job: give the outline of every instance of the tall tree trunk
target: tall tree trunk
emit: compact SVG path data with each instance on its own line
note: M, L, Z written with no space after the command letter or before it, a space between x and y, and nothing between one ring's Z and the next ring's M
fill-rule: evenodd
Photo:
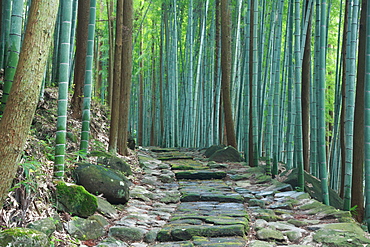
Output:
M155 146L157 142L156 141L157 135L155 134L156 130L156 117L157 95L156 76L156 65L155 46L155 39L153 36L152 41L152 45L151 49L152 57L151 62L152 60L152 67L151 65L152 71L151 70L152 90L152 107L151 111L150 138L150 146ZM153 30L154 28L154 22L153 24Z
M143 52L142 53L143 46L143 31L141 28L139 32L140 42L139 40L140 44L139 43L140 49L139 53L140 51L139 71L140 69L139 76L139 105L138 110L139 114L138 121L138 145L140 146L144 145L142 144L143 136L143 128L144 108L144 97L143 99L144 93L144 81L143 60L142 56ZM142 0L141 5L143 5L144 4ZM142 12L139 14L142 15ZM141 8L140 12L142 9L142 7Z
M310 147L309 148L310 139L309 141L310 119L310 96L311 74L311 28L312 19L311 16L312 11L308 13L309 1L310 0L306 0L306 15L308 14L310 15L307 29L305 45L302 66L302 125L303 147L303 157L304 167L305 171L310 172L310 164L309 153Z
M119 142L118 143L118 152L123 155L128 155L127 145L128 129L128 123L130 103L131 86L132 72L132 44L133 22L133 0L125 0L123 6L124 13L123 16L123 38L122 61L122 83L120 93L120 113L119 117L120 121L120 127L118 131Z
M345 126L346 110L344 106L346 105L346 79L347 63L346 59L347 55L347 42L348 22L349 0L346 0L345 8L344 27L343 33L342 50L342 90L341 88L342 94L342 104L340 120L340 135L341 157L341 182L339 194L342 199L344 196L344 187L345 167L346 155L345 132Z
M107 101L110 108L112 107L113 86L114 80L113 82L114 66L114 48L115 50L114 41L114 31L113 8L113 0L107 0L107 8L108 20L109 48L109 65L108 72L108 90Z
M365 67L366 65L365 82L364 99L365 109L364 113L365 117L365 139L368 140L370 139L370 4L367 4L367 6L366 33L367 40L366 45L366 60ZM365 142L365 173L366 174L365 179L366 202L365 213L366 218L365 220L367 224L368 231L370 231L370 175L369 177L370 171L370 142Z
M5 109L6 104L13 82L13 80L17 66L19 58L19 54L21 46L22 27L23 17L23 0L13 2L12 14L11 19L11 26L9 38L6 38L10 41L6 42L6 51L8 59L7 60L7 65L5 71L4 85L0 108L0 115L2 115Z
M111 109L110 134L109 132L109 145L108 150L112 152L116 152L117 150L118 135L119 123L119 117L121 97L120 96L120 90L122 82L121 74L122 62L122 55L123 33L123 6L124 0L117 0L116 25L115 51L114 61L114 65L113 86L112 84L113 89Z
M254 116L255 110L254 112L253 106L254 108L253 100L254 94L258 93L253 91L255 87L253 85L255 82L253 77L254 71L254 66L253 68L254 60L254 42L253 38L254 30L254 24L255 20L254 15L254 7L255 1L251 0L250 11L250 29L249 62L249 134L248 143L249 141L248 149L248 153L249 165L251 166L255 166L255 162L254 161L257 154L255 148L258 147L254 145L255 143L254 128L258 127L254 125L254 121L253 121L256 116Z
M346 105L342 107L346 107L346 120L345 124L346 142L346 165L345 169L344 192L344 196L343 209L349 211L351 207L352 180L353 164L353 137L354 115L355 95L355 91L356 62L357 52L356 54L358 35L358 20L359 4L359 0L353 0L350 9L350 17L349 19L351 24L348 30L349 38L350 38L348 43L349 47L349 51L347 56L348 62L348 69L346 89Z
M320 38L319 40L321 48L319 52L319 64L320 62L319 71L319 84L317 88L318 92L318 143L318 148L319 154L318 159L322 189L323 197L323 202L327 205L329 205L329 196L328 181L327 172L326 149L326 129L325 114L326 110L325 105L326 76L326 48L327 42L326 38L327 26L327 4L326 0L320 0L320 11L321 9L320 17L321 21L320 30Z
M235 133L234 123L232 114L231 99L230 95L231 71L231 26L230 17L229 0L221 0L221 60L222 80L221 82L222 90L225 121L227 144L237 149L237 145Z
M7 110L4 114L0 126L0 161L1 159L0 173L2 180L0 187L0 205L2 205L7 195L18 166L18 163L26 141L37 104L41 85L44 75L45 69L53 35L52 32L54 28L59 2L58 0L33 0L31 7L23 44L18 65L13 84L7 104Z
M58 111L57 109L58 116L57 121L56 144L55 149L54 172L54 177L57 179L64 179L65 165L66 136L67 122L68 94L69 77L70 65L70 38L71 30L72 8L72 0L66 0L61 3L62 5L61 33L59 43L60 41L59 63L58 98Z
M90 108L91 104L92 84L93 75L92 73L93 69L94 51L95 26L96 12L96 0L90 0L90 4L88 32L87 49L86 62L84 88L84 93L82 115L82 122L81 137L80 150L86 153L88 149L88 145L90 133Z
M90 0L78 0L78 21L77 25L76 46L76 59L74 73L74 92L71 101L71 105L72 113L71 117L74 118L81 119L82 115L83 89L85 78L86 60L87 48L88 30L89 18L90 4Z
M353 146L354 151L353 160L352 198L351 203L351 208L357 205L355 218L356 218L358 222L363 222L364 214L364 206L363 183L358 181L363 181L364 157L364 110L364 105L365 77L365 69L366 39L366 16L367 0L363 0L362 2L360 22L358 56L357 73L356 96L354 117Z

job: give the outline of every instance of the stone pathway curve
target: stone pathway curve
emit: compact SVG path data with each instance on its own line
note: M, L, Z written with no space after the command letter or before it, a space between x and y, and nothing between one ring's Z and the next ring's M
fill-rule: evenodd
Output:
M138 183L133 185L131 191L131 198L128 204L123 207L120 219L114 222L109 229L109 238L103 240L96 246L105 246L109 247L128 246L144 247L148 246L161 247L192 246L236 247L249 246L257 247L286 246L370 246L370 240L367 233L353 220L349 212L341 211L310 198L307 193L294 191L290 185L279 182L265 175L263 166L255 168L247 166L244 162L234 163L222 163L208 162L200 153L174 150L154 148L146 151L139 151L140 166L145 175L138 178Z

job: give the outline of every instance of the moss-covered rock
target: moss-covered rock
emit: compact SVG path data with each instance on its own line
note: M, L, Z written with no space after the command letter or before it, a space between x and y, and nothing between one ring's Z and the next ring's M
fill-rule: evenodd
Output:
M77 217L76 217L69 221L66 225L66 229L69 234L74 237L81 240L97 239L105 235L105 233L104 226L102 226L102 222L98 222L97 220L93 219L85 219Z
M203 180L218 179L222 179L226 177L226 172L224 171L220 171L200 170L190 170L184 171L180 170L182 171L175 171L175 175L177 179L198 179Z
M106 217L111 218L115 218L118 216L117 209L112 205L104 199L99 197L95 197L97 198L98 210L97 208L98 212Z
M55 196L56 206L59 211L63 211L82 217L87 217L95 213L98 207L97 200L95 196L86 191L84 187L79 185L71 184L66 184L65 182L59 181L56 185L56 191Z
M33 229L25 228L11 228L0 232L0 247L10 247L14 246L15 247L48 247L50 246L49 241L47 235L39 231Z
M209 238L205 237L195 236L192 240L196 247L197 246L207 246L211 247L212 246L216 247L218 246L237 247L244 247L246 243L245 239L244 239L241 237L227 237L213 238Z
M364 237L363 234L358 234L354 232L343 231L332 229L327 228L323 228L323 229L318 230L313 237L313 239L315 242L323 244L323 246L334 246L338 247L359 246L365 246L370 244L370 240Z
M123 241L142 241L144 238L144 236L147 231L141 228L135 227L115 226L114 226L109 229L109 236L110 236L114 237Z
M204 164L198 161L186 159L181 159L183 160L177 160L170 163L172 170L200 170L209 169Z
M263 240L274 240L283 241L284 239L284 235L279 231L267 228L263 229L262 229L258 231L257 231L256 235L258 239Z
M306 172L305 172L304 176L305 184L305 191L313 198L321 202L323 201L323 194L322 190L321 181L317 178ZM291 184L294 189L298 186L298 182L297 178L298 174L298 170L296 167L295 169L289 170L285 172L280 175L282 178L285 178L283 182ZM330 205L338 209L343 209L343 200L339 196L333 189L329 188L329 199Z
M89 164L79 164L77 168L73 172L77 184L83 185L86 189L88 191L93 194L103 194L107 201L111 203L124 204L129 200L129 189L130 183L128 179L123 175L114 171L114 170L97 165Z
M97 163L100 165L102 165L107 168L122 172L125 176L132 175L131 167L130 166L127 162L120 158L115 156L112 156L112 157L100 159L98 159Z
M58 223L54 218L50 217L42 219L33 222L27 225L27 228L37 230L44 233L49 237L51 236L56 229L56 224Z
M175 241L191 240L194 236L213 237L239 236L244 237L245 235L245 228L243 224L236 224L234 225L200 225L202 226L196 225L185 225L173 227L166 227L160 230L157 236L158 241L166 241L177 240Z
M217 151L209 157L210 162L211 161L220 162L241 162L242 160L242 158L240 154L234 147L228 146L228 147L221 149Z
M227 146L223 145L213 145L208 148L206 150L204 154L207 158L211 157L216 151L224 149Z

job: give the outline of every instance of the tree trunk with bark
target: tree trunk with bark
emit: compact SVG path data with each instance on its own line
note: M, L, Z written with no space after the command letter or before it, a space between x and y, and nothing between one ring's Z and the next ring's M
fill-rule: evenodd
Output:
M0 170L0 175L2 179L0 186L0 205L2 205L7 195L13 179L16 173L21 154L24 148L31 124L37 105L41 86L45 70L53 33L59 2L58 0L33 0L29 14L29 17L19 61L7 105L7 109L2 118L0 125L0 156L1 163Z
M81 119L82 115L82 111L83 91L85 77L86 61L87 48L88 30L89 19L90 5L90 0L78 0L78 21L77 25L76 46L76 53L75 60L76 58L74 73L74 92L71 100L72 118Z
M229 2L228 0L221 0L221 63L222 79L221 84L222 90L224 111L226 132L227 140L227 144L237 149L237 145L233 119L232 112L230 92L231 76L231 28Z
M364 216L364 194L363 183L358 181L363 181L364 161L364 148L365 144L364 139L364 115L365 107L364 109L365 73L365 65L366 43L366 19L367 1L363 0L362 3L359 34L358 60L357 73L356 96L355 105L354 119L353 142L354 153L353 158L352 190L351 207L357 206L355 215L354 216L358 222L363 222Z
M123 36L122 59L122 75L121 73L122 83L120 93L120 113L119 117L118 142L118 152L122 155L128 155L127 145L128 133L128 125L130 102L131 87L132 71L132 49L133 17L133 0L125 0L123 6Z

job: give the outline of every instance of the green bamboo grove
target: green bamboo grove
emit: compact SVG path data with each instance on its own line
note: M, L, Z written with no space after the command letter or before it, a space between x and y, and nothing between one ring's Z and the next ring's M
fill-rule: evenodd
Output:
M87 6L76 0L61 1L46 70L43 87L58 87L59 92L55 146L55 177L63 180L67 140L67 118L77 118L82 124L80 148L83 153L91 151L90 143L91 101L98 101L110 107L108 119L110 126L109 151L127 154L126 141L128 135L136 138L140 146L204 148L214 144L224 144L236 147L250 166L267 165L267 174L277 177L282 170L297 169L299 179L298 190L305 190L304 174L308 173L320 179L324 203L329 204L329 188L333 189L344 199L344 210L358 209L357 219L370 221L370 187L369 106L370 63L364 54L369 54L369 6L366 1L322 0L168 0L157 1L131 0L90 0L88 28L79 30L78 7ZM0 64L4 72L4 85L0 111L6 110L7 95L11 88L28 13L29 1L2 0L0 47ZM76 94L70 102L69 94Z

